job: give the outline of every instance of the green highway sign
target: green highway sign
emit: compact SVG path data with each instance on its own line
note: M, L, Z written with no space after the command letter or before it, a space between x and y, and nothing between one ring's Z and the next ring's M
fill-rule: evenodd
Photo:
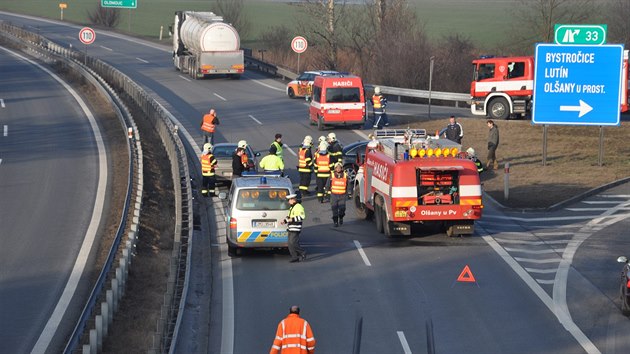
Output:
M101 5L102 7L123 8L137 8L137 0L101 0Z
M554 26L555 32L554 39L556 44L565 45L569 44L576 45L601 45L606 43L606 39L607 25L603 24L595 25L584 25L562 24L557 24Z

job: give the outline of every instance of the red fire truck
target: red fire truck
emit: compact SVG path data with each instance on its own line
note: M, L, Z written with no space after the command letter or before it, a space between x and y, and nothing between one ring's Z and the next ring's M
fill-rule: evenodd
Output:
M531 111L533 99L533 83L535 69L533 57L527 56L525 57L490 57L473 60L473 80L471 84L471 112L476 115L488 116L494 119L506 119L512 116L524 116ZM623 58L621 113L629 110L628 96L630 96L628 59L629 51L625 49Z
M427 136L425 129L410 129L406 130L382 130L376 131L373 139L368 144L364 158L355 179L353 195L357 216L362 219L374 217L377 230L389 236L396 235L411 235L413 224L432 223L439 223L449 236L468 234L472 234L474 230L474 221L481 217L483 207L480 180L475 164L460 153L461 145L446 139Z

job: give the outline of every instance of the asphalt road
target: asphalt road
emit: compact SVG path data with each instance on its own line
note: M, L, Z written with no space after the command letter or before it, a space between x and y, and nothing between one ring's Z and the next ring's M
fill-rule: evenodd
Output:
M94 239L95 228L101 215L92 214L102 208L100 203L95 201L106 177L106 172L99 168L99 152L93 131L84 111L79 107L73 93L41 68L0 47L0 125L3 129L0 138L0 269L0 351L8 353L29 353L37 342L37 348L46 348L51 341L58 344L53 337L57 327L68 328L60 324L77 286Z
M629 352L629 322L619 314L614 292L620 267L615 261L623 236L627 236L629 187L624 184L607 197L599 195L587 199L593 202L609 201L597 210L561 210L555 213L519 214L505 212L486 201L484 216L472 237L450 239L432 229L419 237L387 240L375 231L372 223L349 218L340 230L331 227L329 207L307 198L304 204L309 216L302 239L310 258L305 263L289 264L287 254L268 252L254 253L232 260L227 257L225 245L206 232L196 233L192 288L178 352L260 353L269 350L278 321L285 316L291 304L299 304L318 338L318 353L352 352L355 334L361 332L361 353L461 352L478 353L530 353ZM198 149L201 142L199 123L202 113L214 107L221 121L215 142L246 140L257 150L265 152L277 131L284 134L284 143L294 150L306 134L318 137L321 133L307 123L305 102L286 98L283 83L249 71L239 82L220 78L194 81L174 70L167 48L97 32L97 39L88 52L112 64L156 95L161 103L174 114L185 135L189 135ZM78 27L69 28L48 22L39 25L39 30L60 43L77 45ZM336 129L339 140L346 143L364 138L366 132ZM432 115L466 115L467 109L431 107ZM457 277L467 264L476 278L476 283L456 282ZM390 104L390 113L401 110L427 111L427 107ZM222 227L224 221L209 215L205 231ZM286 151L287 166L295 166L298 158ZM214 211L211 203L202 203L205 210ZM358 319L362 319L362 326L357 330Z

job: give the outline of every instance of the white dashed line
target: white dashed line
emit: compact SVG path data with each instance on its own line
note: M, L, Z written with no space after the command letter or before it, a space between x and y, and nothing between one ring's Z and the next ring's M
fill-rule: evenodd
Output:
M516 248L504 247L506 251L513 252L525 253L536 254L545 254L556 253L556 250L551 249L537 250L524 249L520 248Z
M405 354L410 354L412 353L408 343L405 337L404 332L400 331L397 331L397 333Z
M3 99L0 99L0 107L4 108L6 107Z
M549 273L556 273L557 269L547 269L529 268L525 267L524 269L529 272L534 273L544 273L542 274Z
M284 148L292 154L292 155L297 157L297 155L288 145L284 144L283 143L283 148Z
M4 125L3 132L4 137L7 137L8 135L8 126L6 125Z
M184 76L180 75L178 76L186 81L190 82L193 81L188 78Z
M555 279L550 280L534 279L540 284L554 284L555 280Z
M215 96L224 101L226 101L228 100L219 95L215 93L214 94Z
M531 245L533 246L538 245L559 244L567 243L570 241L568 240L560 240L538 241L529 241L525 240L507 239L499 238L495 237L495 240L501 243L515 244L524 245Z
M264 124L261 122L253 116L251 115L249 115L250 118L260 125Z
M371 266L371 264L361 245L359 241L355 240L354 239L354 243L360 254L366 266Z
M113 49L103 46L99 46L102 48L109 51L113 51Z
M144 63L149 63L149 62L145 60L140 58L137 58L135 59Z
M534 259L528 258L514 257L514 261L515 260L519 262L526 262L539 264L552 263L560 263L561 259Z

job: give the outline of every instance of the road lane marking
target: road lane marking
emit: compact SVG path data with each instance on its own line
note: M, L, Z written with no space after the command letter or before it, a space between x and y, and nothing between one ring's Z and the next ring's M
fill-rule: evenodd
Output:
M178 75L178 76L186 81L190 82L193 81L188 78L182 75Z
M397 333L405 354L410 354L412 353L410 349L409 345L406 339L403 331L397 331Z
M88 106L78 93L57 75L39 64L17 53L0 48L12 55L30 63L43 71L54 79L70 93L81 108L88 120L92 130L97 147L98 155L98 174L97 187L92 214L82 243L67 281L51 315L33 347L31 353L45 353L60 325L62 319L68 308L77 288L86 267L90 251L96 239L96 234L101 221L101 217L103 213L106 190L106 182L108 178L107 158L103 138L95 118Z
M228 100L223 97L215 93L214 94L215 96L224 101L226 101Z
M284 148L288 151L294 156L297 157L297 155L288 145L284 144L283 143L283 148Z
M0 107L4 108L6 107L5 104L4 99L0 99Z
M605 195L601 195L601 197L606 198L617 198L626 199L630 198L630 194L627 194L609 195L603 194Z
M113 51L113 49L103 46L99 46L102 48L106 50L114 52Z
M371 266L371 264L361 245L359 241L355 240L354 239L354 243L360 254L366 266Z
M550 263L560 263L561 259L534 259L528 258L514 257L514 260L521 262L525 262L541 264Z
M353 130L353 132L354 132L358 135L366 140L369 140L368 134L367 136L363 131L359 130Z
M592 211L605 211L609 209L609 208L604 207L600 207L582 208L579 207L575 208L566 208L563 210L569 211L578 212L585 211L583 212Z
M527 253L536 254L544 254L557 253L556 250L552 249L538 250L531 250L527 249L517 248L504 247L505 250L511 252Z
M589 204L615 204L619 202L620 201L609 200L607 201L582 201L582 203Z
M264 124L261 122L253 116L251 115L249 115L250 118L260 125Z
M544 273L542 274L551 273L556 273L557 270L555 269L545 269L531 268L525 267L524 269L529 272L534 273Z
M4 132L3 133L4 137L7 137L8 135L8 126L6 125L4 125L4 130L3 128Z
M142 62L145 63L149 63L149 62L143 59L136 57L137 60Z
M595 218L601 216L598 214L596 215L569 216L563 217L552 217L530 218L524 218L508 216L496 215L484 215L484 219L495 219L516 221L525 222L534 222L555 221L559 221L582 220L587 220Z
M538 279L534 279L540 284L547 284L545 285L553 284L555 283L555 279L550 280Z
M250 80L256 83L271 89L278 91L284 91L287 89L281 89L274 87L256 79L252 79Z
M560 240L538 241L529 241L525 240L507 239L500 238L494 237L495 239L496 240L502 243L518 244L523 245L538 245L559 244L567 243L570 241L568 240Z

